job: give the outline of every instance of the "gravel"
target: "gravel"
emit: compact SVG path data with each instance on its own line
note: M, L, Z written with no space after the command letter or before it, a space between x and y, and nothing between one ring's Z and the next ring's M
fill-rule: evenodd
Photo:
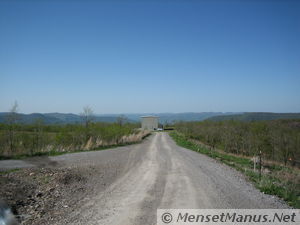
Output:
M286 204L276 197L263 194L256 189L247 181L243 175L231 168L203 155L177 146L167 133L159 132L150 136L142 143L103 151L85 152L64 155L53 157L39 157L28 159L24 161L14 160L0 161L0 169L5 170L15 168L26 167L17 171L0 174L0 198L4 199L12 208L18 219L24 224L115 224L156 224L156 208L289 208Z

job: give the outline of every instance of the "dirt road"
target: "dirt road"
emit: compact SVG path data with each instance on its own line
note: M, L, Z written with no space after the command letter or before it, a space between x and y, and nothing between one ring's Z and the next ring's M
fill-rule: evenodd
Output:
M86 182L82 183L82 187L87 188L88 192L83 192L81 197L60 220L60 224L100 224L104 225L145 224L156 224L156 208L286 208L288 207L275 197L263 194L246 181L242 175L231 168L203 155L177 146L167 133L155 133L142 143L104 151L69 154L56 157L50 157L47 162L28 160L23 164L29 165L63 167L74 167L78 168L93 167L93 173L88 173ZM4 165L0 163L0 169ZM23 163L17 163L19 167Z

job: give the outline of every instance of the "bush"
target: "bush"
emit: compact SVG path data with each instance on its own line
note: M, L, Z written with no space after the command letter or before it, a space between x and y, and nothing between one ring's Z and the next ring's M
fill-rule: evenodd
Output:
M137 124L130 124L102 123L90 123L88 128L80 124L54 125L46 125L42 123L36 123L27 125L23 124L15 124L13 130L6 124L0 124L0 154L1 158L14 157L22 155L36 155L40 153L46 153L54 150L59 151L75 151L85 149L100 148L109 145L115 145L119 143L123 136L127 136L136 133ZM13 142L13 150L11 150L11 139ZM8 139L10 134L12 138ZM88 141L90 145L87 145Z

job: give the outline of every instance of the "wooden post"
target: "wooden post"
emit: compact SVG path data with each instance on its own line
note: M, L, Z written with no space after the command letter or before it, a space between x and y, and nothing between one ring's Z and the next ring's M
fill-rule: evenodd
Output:
M262 153L260 150L259 155L259 179L261 179L262 167Z

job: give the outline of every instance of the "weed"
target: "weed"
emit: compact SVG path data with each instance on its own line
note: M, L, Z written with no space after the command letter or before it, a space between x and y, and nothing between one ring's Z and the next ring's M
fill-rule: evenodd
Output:
M244 158L224 153L206 148L197 144L182 134L177 132L171 132L170 135L178 145L189 149L209 156L226 164L227 165L232 167L246 175L246 176L258 189L264 193L277 196L283 199L291 206L296 208L300 208L300 185L298 181L294 179L292 175L290 179L284 179L280 176L280 172L292 174L292 169L287 167L276 165L272 165L268 167L272 173L260 177L258 172L254 172L252 169L252 162L248 158Z
M2 175L10 173L16 172L20 170L19 168L14 168L16 169L12 169L4 171L0 171L0 175Z

